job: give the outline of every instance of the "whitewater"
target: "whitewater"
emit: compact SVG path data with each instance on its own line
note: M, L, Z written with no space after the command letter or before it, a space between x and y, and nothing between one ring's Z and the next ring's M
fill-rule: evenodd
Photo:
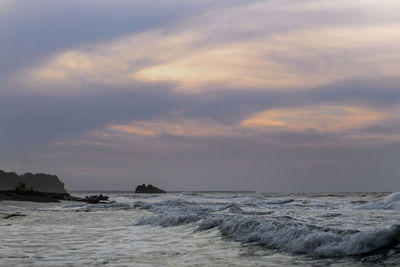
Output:
M92 204L64 201L60 203L40 203L9 201L0 201L0 266L85 266L89 265L124 266L245 266L251 265L268 266L293 266L297 265L320 266L400 266L400 193L350 193L306 194L228 193L173 193L154 195L134 194L130 192L102 192L110 197L113 203L103 204ZM25 215L4 219L2 215L16 212ZM85 196L86 192L74 192L76 196Z

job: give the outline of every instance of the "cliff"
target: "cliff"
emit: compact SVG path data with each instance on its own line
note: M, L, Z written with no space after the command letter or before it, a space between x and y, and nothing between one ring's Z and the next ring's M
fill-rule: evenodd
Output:
M166 193L165 191L151 185L149 184L146 188L146 185L144 184L142 185L138 185L136 188L135 193Z
M57 193L67 193L64 187L64 184L59 180L57 176L53 175L39 173L39 174L26 173L22 175L19 175L13 172L5 172L0 169L0 191L13 190L16 188L17 184L21 183L25 183L27 189L32 189L36 191L44 192Z

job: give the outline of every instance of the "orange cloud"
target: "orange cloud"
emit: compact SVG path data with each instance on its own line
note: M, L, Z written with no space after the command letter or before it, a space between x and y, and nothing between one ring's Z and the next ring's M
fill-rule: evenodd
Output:
M126 134L131 134L152 137L166 135L170 135L188 137L197 137L220 136L229 136L234 134L231 127L221 125L212 120L199 118L201 119L169 119L165 120L143 121L133 122L129 124L121 124L111 125L106 128L109 130Z
M37 82L60 82L64 83L87 82L107 84L130 84L137 81L162 83L169 82L178 84L174 91L189 93L211 90L234 89L239 90L243 88L257 90L294 90L320 86L344 79L377 76L400 77L400 71L400 24L379 23L360 25L323 23L310 25L294 25L293 29L272 31L264 25L277 25L286 19L292 19L302 12L318 12L323 16L324 12L338 10L349 5L355 10L366 13L366 18L372 22L390 12L400 9L400 3L393 1L384 2L389 6L382 7L381 1L361 1L333 3L311 1L304 6L294 3L288 7L272 2L257 3L234 8L217 10L165 28L135 34L107 42L91 44L61 53L45 64L31 71L28 76ZM268 16L272 10L283 16ZM382 14L375 13L374 9L381 10ZM241 38L231 38L234 36L244 36ZM218 37L222 41L213 41Z
M378 123L383 120L390 119L394 116L387 113L360 107L324 105L316 105L302 108L268 110L254 114L236 124L230 125L223 125L210 119L202 118L184 119L186 118L160 120L138 121L126 124L114 124L107 127L106 131L134 135L149 137L157 137L165 135L169 135L187 137L206 137L219 136L223 137L236 136L254 136L283 131L298 132L302 132L308 129L313 129L321 133L341 133L354 135L354 133L346 133L356 130Z
M339 132L354 129L358 129L391 117L386 113L362 108L346 106L333 106L321 105L302 108L286 109L279 109L269 110L255 114L240 123L244 127L254 129L258 131L267 131L271 128L278 128L290 131L303 131L311 128L321 132Z

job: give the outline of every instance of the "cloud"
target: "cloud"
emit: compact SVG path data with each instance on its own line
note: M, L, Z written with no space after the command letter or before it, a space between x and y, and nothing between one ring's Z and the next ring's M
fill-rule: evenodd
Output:
M362 108L339 106L312 106L310 107L287 109L277 109L265 111L255 114L241 123L242 126L254 129L265 130L271 127L276 127L284 129L288 131L301 131L309 129L313 129L322 132L338 132L347 130L360 128L387 118L392 115L386 113Z
M395 115L397 108L386 112L360 106L360 107L332 105L309 105L295 108L274 108L249 115L245 118L236 122L224 123L205 117L184 117L171 114L166 118L161 119L137 120L127 123L111 124L91 134L105 140L117 140L121 138L135 139L139 137L148 138L146 142L157 139L161 142L168 142L171 137L184 143L197 143L196 139L221 138L258 138L264 142L278 142L289 145L294 144L323 144L328 145L349 144L355 140L366 143L381 143L399 141L399 135L395 133L375 133L370 130L378 124L396 119Z
M136 32L149 31L169 25L192 15L201 13L210 8L219 9L228 4L233 5L238 5L240 1L197 1L166 0L161 1L123 0L110 1L106 0L88 0L83 2L78 0L62 1L43 0L31 1L17 1L1 0L0 5L0 26L0 61L0 76L2 80L11 79L18 79L27 72L36 69L52 58L65 52L79 48L87 44L93 44L106 43L111 41Z
M175 91L188 93L235 89L282 90L308 89L355 77L360 79L373 76L386 77L398 77L400 68L400 54L397 48L400 44L400 24L394 22L390 19L384 24L385 13L379 18L384 20L378 24L362 23L347 25L327 19L312 25L302 16L310 12L312 16L324 14L331 15L332 9L338 13L343 13L341 5L320 4L316 3L300 7L293 3L286 8L273 1L217 10L210 13L182 21L161 29L146 31L107 42L86 45L62 53L49 60L46 64L31 71L28 77L32 80L42 82L58 82L62 83L87 82L114 85L134 83L138 81L150 83L176 83ZM357 2L351 5L358 13L367 10L362 2ZM369 8L382 5L375 1L368 1ZM376 13L367 12L364 16L376 19ZM399 4L390 1L393 10L399 9ZM383 10L390 15L394 11L387 7ZM290 21L288 25L279 25L286 18ZM266 23L277 27L260 27ZM222 25L222 29L214 25ZM276 14L270 15L273 10Z
M190 43L192 39L198 38L195 34L189 33L178 36L170 36L162 37L164 33L157 30L148 32L136 34L103 44L83 46L79 51L71 50L56 56L44 67L31 71L29 77L34 81L45 81L79 85L83 82L111 85L128 85L136 82L133 78L135 71L152 62L166 60L177 54L176 49L181 48Z
M175 136L190 137L226 136L230 136L235 134L231 127L222 125L209 119L200 118L194 119L175 119L147 121L136 121L131 124L119 125L112 125L108 126L107 130L115 131L121 133L139 135L151 137L167 135Z

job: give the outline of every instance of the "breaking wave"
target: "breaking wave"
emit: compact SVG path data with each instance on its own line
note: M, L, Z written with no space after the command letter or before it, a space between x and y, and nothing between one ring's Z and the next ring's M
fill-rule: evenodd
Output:
M166 213L166 214L151 216L142 217L137 223L136 225L146 225L161 226L165 227L172 226L176 226L195 222L200 220L201 218L200 216L193 214L188 213L184 214L176 213Z
M217 227L222 235L235 241L246 243L255 243L271 249L277 249L282 251L324 257L337 257L350 256L370 253L387 246L395 245L399 242L400 234L400 225L396 225L386 229L379 229L368 232L343 232L317 228L300 224L276 222L266 222L259 220L240 217L223 218L209 218L204 220L200 225L198 230L205 230Z
M387 196L384 200L373 202L368 203L363 205L361 205L358 207L365 209L387 209L400 210L400 192L396 192Z
M214 228L218 229L222 236L230 240L245 243L252 243L270 249L293 253L322 257L338 257L362 255L372 253L378 250L398 245L400 237L400 225L394 225L390 227L377 229L369 231L345 230L338 230L327 227L319 227L294 221L291 217L284 220L278 216L264 217L273 211L252 212L241 208L239 204L232 203L200 205L179 199L144 204L140 207L155 214L142 217L135 225L147 225L169 227L190 224L197 227L197 231L202 231ZM385 199L386 203L397 203L400 194L393 194ZM341 214L333 214L337 217ZM253 215L263 215L257 217Z
M270 222L239 216L216 215L205 218L201 215L190 213L166 213L158 215L142 217L136 225L150 225L167 227L199 222L197 230L202 231L217 228L221 234L223 236L234 241L245 243L252 243L263 246L270 249L275 249L286 252L310 255L324 257L338 257L359 255L373 252L386 247L398 244L400 236L400 225L396 225L388 228L362 232L354 231L341 231L330 229L321 229L316 227L288 222Z

